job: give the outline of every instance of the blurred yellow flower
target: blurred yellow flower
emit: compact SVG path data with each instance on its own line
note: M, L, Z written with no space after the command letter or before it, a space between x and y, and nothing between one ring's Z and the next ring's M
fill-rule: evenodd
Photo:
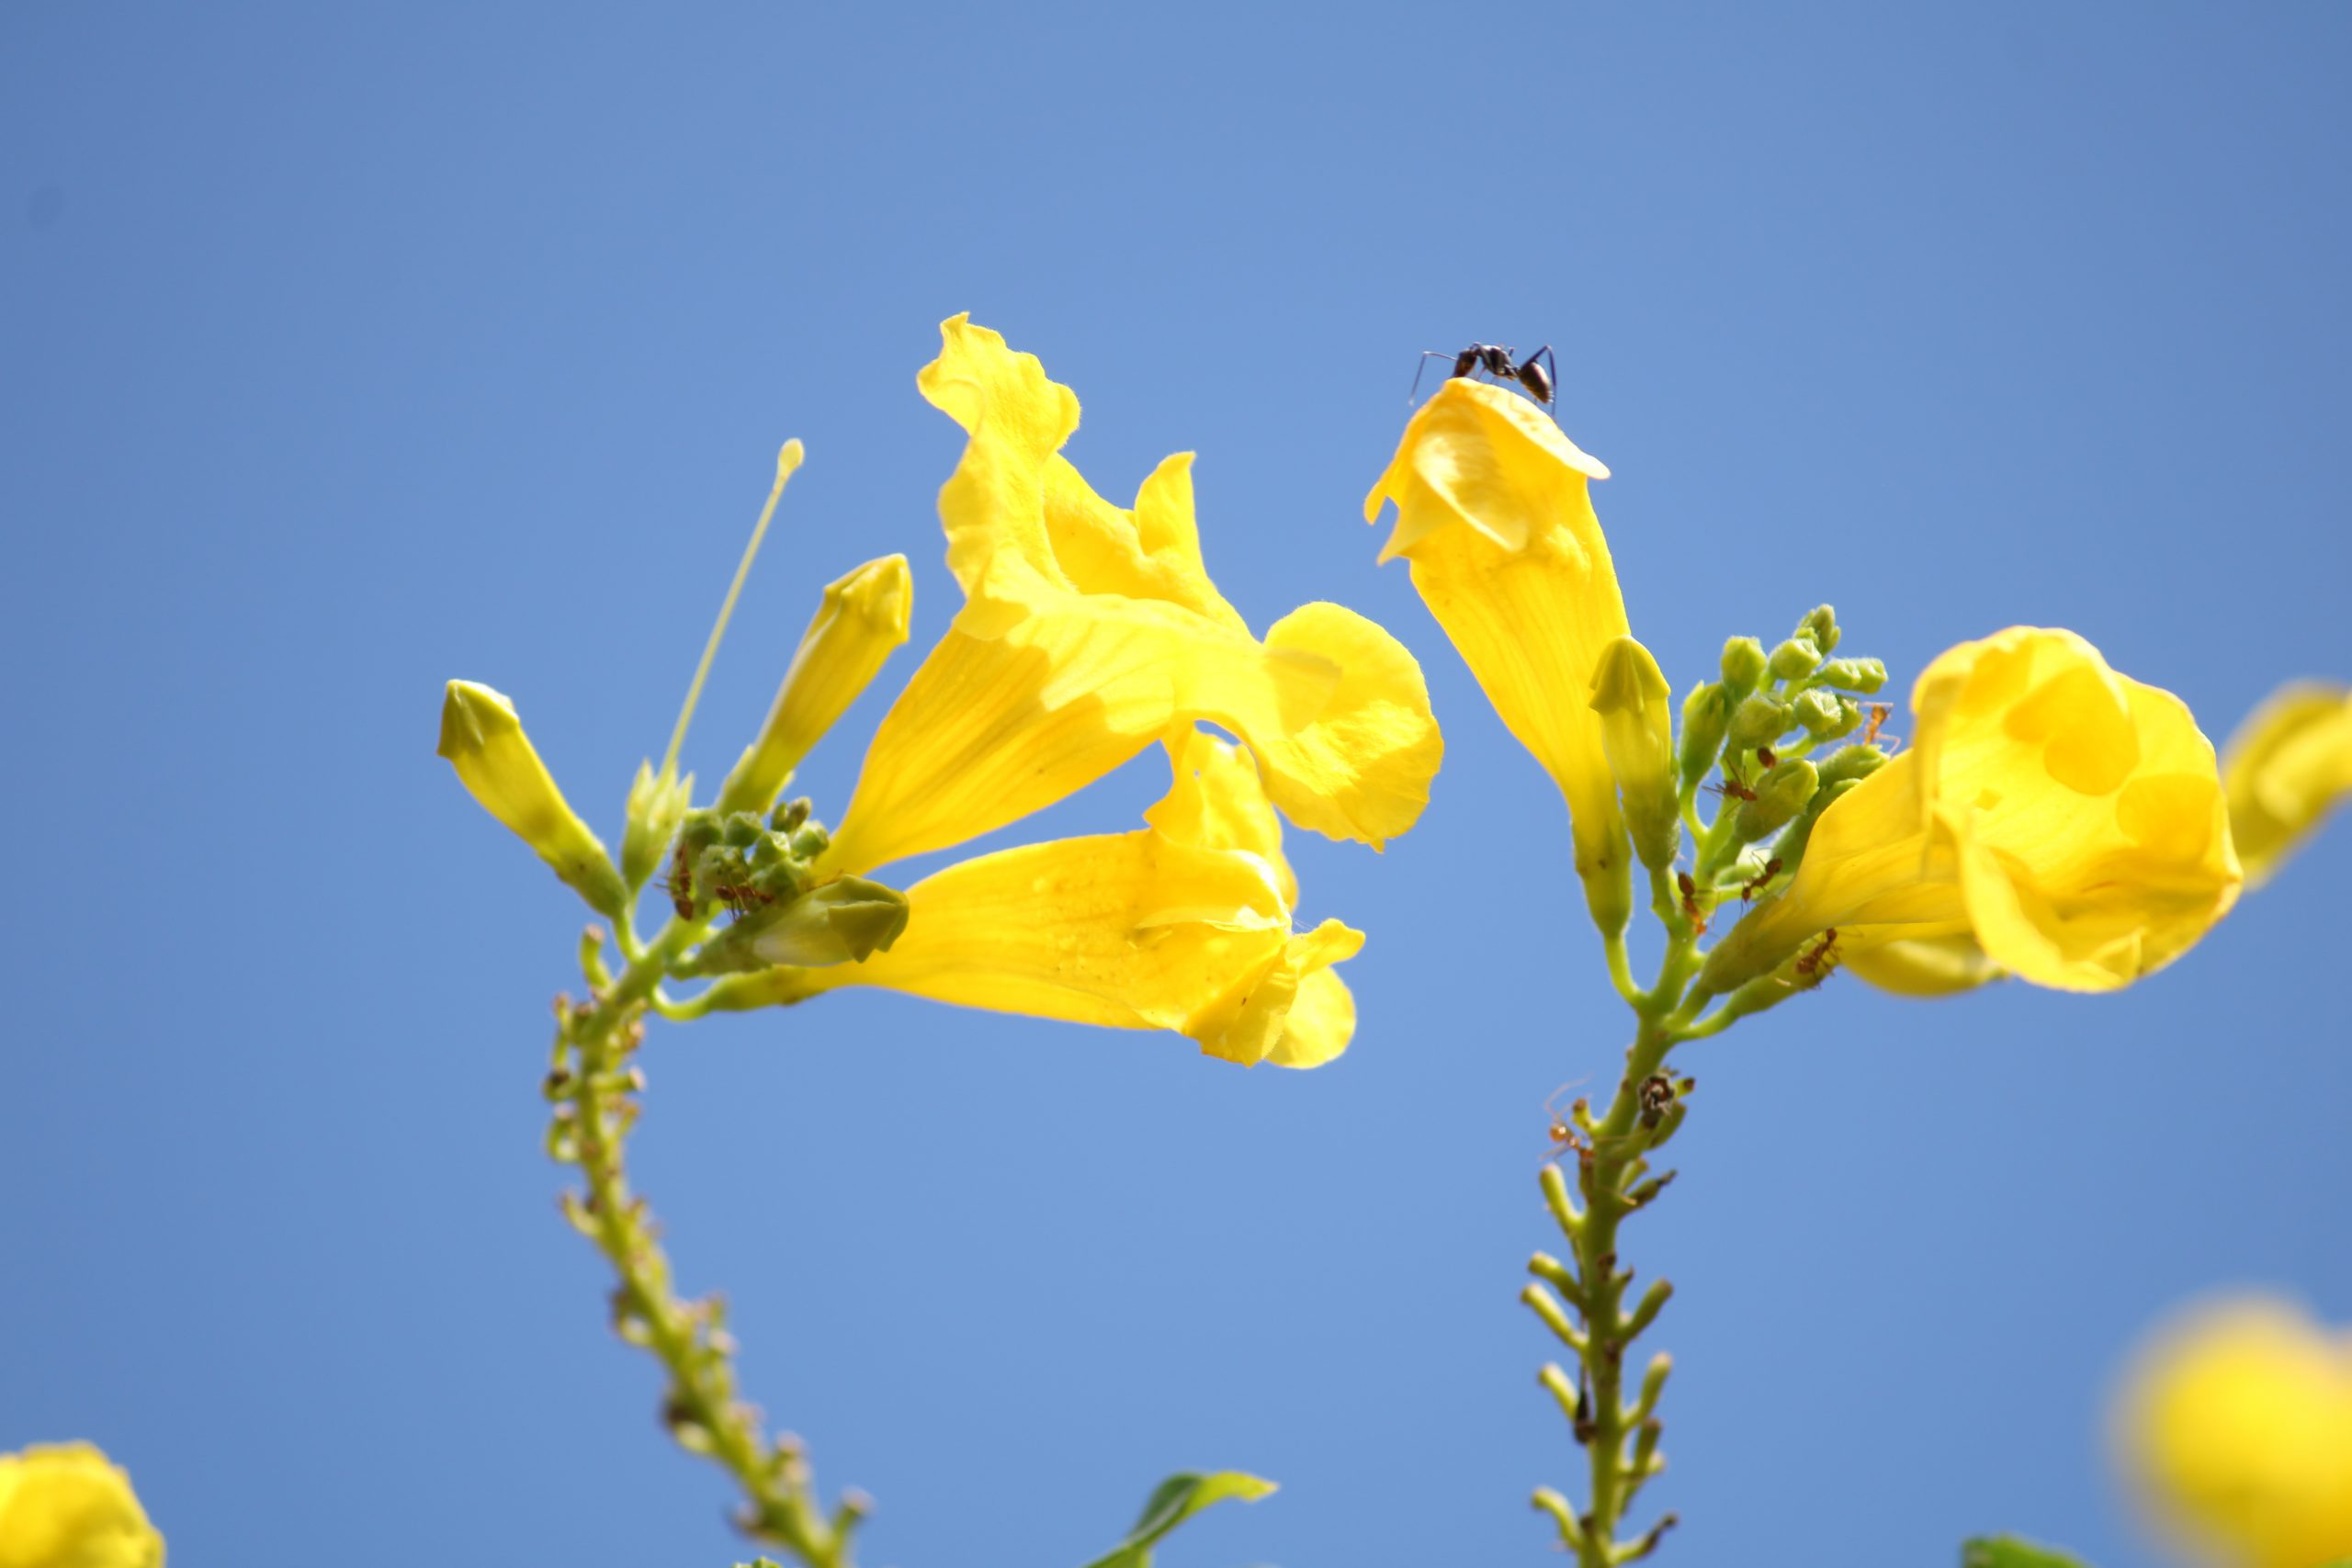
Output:
M950 566L968 601L883 720L820 871L856 872L969 840L1050 805L1114 769L1163 736L1197 719L1223 727L1250 746L1272 802L1301 827L1379 847L1419 818L1442 750L1421 674L1410 654L1376 624L1329 603L1304 605L1257 638L1208 578L1200 555L1187 454L1168 458L1145 480L1132 512L1102 501L1059 452L1080 423L1075 393L1047 378L1038 360L958 315L943 324L944 352L918 378L923 394L967 431L967 449L940 497Z
M2352 690L2332 683L2295 682L2272 694L2233 734L2224 750L2223 772L2233 838L2251 886L2264 883L2352 788Z
M2317 1568L2352 1555L2352 1333L2330 1333L2290 1304L2259 1297L2207 1304L2162 1331L2136 1359L2117 1404L2112 1430L2120 1463L2151 1512L2200 1559L2233 1568Z
M135 1496L127 1473L91 1444L35 1445L19 1453L0 1454L0 1568L163 1568L165 1547Z
M848 986L879 987L970 1006L1114 1027L1176 1030L1199 1042L1204 1053L1246 1065L1318 1066L1343 1052L1354 1029L1353 999L1330 967L1362 947L1363 934L1331 919L1303 934L1293 931L1297 884L1281 849L1281 828L1248 752L1195 730L1170 739L1174 783L1136 832L1065 840L999 852L950 866L908 889L909 926L891 948L854 965L764 971L719 982L713 998L723 1009L792 1001Z
M2092 646L2071 632L2018 627L1948 650L1929 666L1914 691L1914 744L1823 813L1792 886L1758 906L1711 955L1699 985L1720 993L1771 970L1822 931L1835 929L1839 950L1853 955L1887 942L1972 937L1991 964L2040 985L2084 992L2115 989L2169 963L2200 938L2233 904L2242 882L2211 748L2178 698L2116 673ZM1966 970L1965 949L1947 945L1941 958Z
M1380 558L1407 558L1414 583L1510 730L1551 774L1569 807L1577 865L1595 917L1606 931L1622 930L1632 907L1626 830L1604 742L1603 719L1591 706L1592 686L1603 651L1631 632L1610 554L1589 497L1589 480L1608 478L1608 468L1577 448L1536 405L1502 388L1457 378L1450 379L1411 417L1395 457L1364 502L1368 524L1393 500L1398 517Z

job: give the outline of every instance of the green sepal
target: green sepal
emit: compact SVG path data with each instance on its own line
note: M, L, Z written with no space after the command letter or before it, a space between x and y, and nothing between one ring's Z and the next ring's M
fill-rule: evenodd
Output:
M658 776L648 761L642 761L628 792L621 862L622 876L632 894L643 887L660 865L690 805L694 774L677 778L673 762L667 761Z
M1826 787L1848 781L1860 781L1876 772L1890 760L1887 753L1876 746L1857 744L1842 748L1818 765L1821 783Z
M1799 694L1792 703L1792 713L1800 726L1814 741L1819 742L1849 731L1860 722L1860 712L1851 704L1826 691L1808 690Z
M1796 818L1813 799L1819 780L1814 764L1804 759L1789 759L1775 764L1754 787L1754 798L1741 802L1735 819L1735 831L1741 840L1753 840L1775 832Z
M1759 639L1750 637L1735 637L1726 640L1722 650L1720 671L1724 686L1735 696L1743 696L1755 690L1765 675L1769 661Z
M1202 1473L1182 1472L1169 1477L1154 1489L1135 1526L1125 1539L1107 1554L1088 1564L1086 1568L1151 1568L1151 1549L1191 1516L1229 1497L1252 1502L1276 1490L1275 1483L1240 1472Z
M1714 767L1728 729L1734 702L1720 682L1707 682L1694 687L1683 703L1679 760L1679 784L1683 790L1694 789Z
M1841 659L1826 661L1816 673L1816 679L1822 684L1867 695L1875 693L1884 685L1887 676L1883 662L1876 659Z
M1786 640L1777 646L1769 656L1768 670L1772 677L1781 681L1800 680L1813 672L1821 661L1821 650L1809 637L1801 635Z
M451 681L447 683L436 752L451 762L463 784L483 807L527 844L596 911L616 920L628 904L628 894L602 841L571 808L525 733L509 698L476 682Z
M1792 726L1788 705L1776 697L1757 693L1743 699L1732 716L1728 729L1728 745L1733 751L1745 752L1773 745Z
M1961 1568L2086 1568L2079 1559L2011 1536L1971 1539L1962 1547Z
M1672 737L1671 690L1650 652L1628 635L1612 639L1601 654L1591 683L1589 706L1601 719L1603 750L1618 784L1627 827L1635 852L1653 870L1671 866L1680 851L1680 823Z
M679 966L682 974L707 976L748 972L778 965L808 969L864 961L875 952L887 951L905 930L910 914L904 893L863 877L842 876L772 905L751 909L701 947L690 964Z

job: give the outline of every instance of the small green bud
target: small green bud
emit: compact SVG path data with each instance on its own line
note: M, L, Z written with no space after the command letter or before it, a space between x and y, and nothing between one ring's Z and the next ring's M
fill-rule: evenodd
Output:
M1743 695L1754 690L1763 678L1768 666L1768 660L1760 641L1753 637L1736 637L1726 640L1723 649L1720 667L1724 686L1735 695Z
M526 842L560 876L600 913L618 919L629 897L601 840L571 808L526 737L508 698L489 686L454 680L447 687L437 754L450 761L467 789L486 810Z
M1845 781L1858 781L1874 773L1890 760L1885 752L1872 745L1849 745L1839 750L1819 764L1820 780L1825 788Z
M1776 697L1759 692L1744 698L1732 716L1727 736L1729 748L1736 751L1751 751L1760 747L1770 748L1792 726L1787 705Z
M628 793L621 863L623 876L631 892L641 889L662 863L690 804L694 775L676 778L673 763L666 762L661 774L655 774L648 761L642 761Z
M1591 684L1590 708L1601 717L1603 748L1619 787L1629 833L1637 855L1653 870L1671 865L1680 850L1680 828L1671 733L1670 688L1651 654L1636 639L1624 635L1611 640L1600 658Z
M1695 687L1684 701L1679 756L1679 783L1683 789L1694 788L1714 766L1728 729L1733 702L1723 683L1710 681Z
M1860 712L1829 692L1814 689L1801 693L1792 705L1792 715L1799 724L1815 741L1831 739L1842 727L1849 730L1852 726L1847 722L1849 715L1858 720Z
M1883 686L1887 677L1883 662L1876 659L1842 659L1827 660L1819 670L1818 676L1822 683L1842 690L1866 694L1873 694Z
M1802 758L1781 761L1766 773L1754 790L1755 798L1741 803L1735 822L1735 832L1743 840L1754 840L1779 830L1806 807L1817 786L1817 773L1813 763Z
M1768 663L1769 673L1777 680L1789 681L1801 679L1812 673L1819 664L1821 656L1817 645L1808 637L1801 635L1782 642L1771 651Z
M788 782L793 769L865 689L889 654L907 639L912 585L905 557L893 555L861 566L826 587L820 609L804 634L757 739L741 757L722 785L717 805L721 811L765 811Z
M1840 638L1840 631L1838 626L1833 605L1822 604L1811 611L1799 625L1798 635L1809 638L1825 656L1835 649Z

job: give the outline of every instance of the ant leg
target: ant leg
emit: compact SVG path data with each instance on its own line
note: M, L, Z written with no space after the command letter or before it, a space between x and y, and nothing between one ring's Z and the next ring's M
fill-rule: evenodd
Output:
M1459 356L1438 351L1422 351L1411 389L1408 392L1408 407L1412 405L1427 360L1433 357L1444 360L1455 360Z

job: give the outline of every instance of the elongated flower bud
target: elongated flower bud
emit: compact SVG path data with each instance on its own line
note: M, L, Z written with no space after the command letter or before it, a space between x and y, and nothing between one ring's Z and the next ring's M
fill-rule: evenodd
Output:
M895 554L861 566L827 587L820 609L804 634L756 742L743 753L722 786L716 807L721 812L765 810L783 790L793 770L870 682L888 654L907 640L912 585L905 557Z
M1711 682L1695 686L1683 704L1679 761L1680 785L1686 789L1694 788L1715 765L1726 735L1734 703L1722 682Z
M1673 863L1680 849L1680 829L1671 726L1671 690L1652 655L1634 637L1622 635L1605 648L1591 681L1590 708L1601 716L1603 750L1618 784L1628 829L1636 853L1651 869L1663 869Z
M663 858L690 804L694 774L677 778L673 764L667 763L658 775L648 761L642 761L628 793L621 863L625 882L631 890L641 889Z
M451 681L447 689L437 754L450 761L466 787L485 809L524 840L597 911L616 919L628 900L621 877L599 839L570 807L526 737L508 698L492 688L469 682Z
M907 897L898 890L862 877L845 876L815 888L788 904L775 920L762 927L752 949L767 963L802 966L817 966L862 962L876 951L887 951L905 930L909 919Z

